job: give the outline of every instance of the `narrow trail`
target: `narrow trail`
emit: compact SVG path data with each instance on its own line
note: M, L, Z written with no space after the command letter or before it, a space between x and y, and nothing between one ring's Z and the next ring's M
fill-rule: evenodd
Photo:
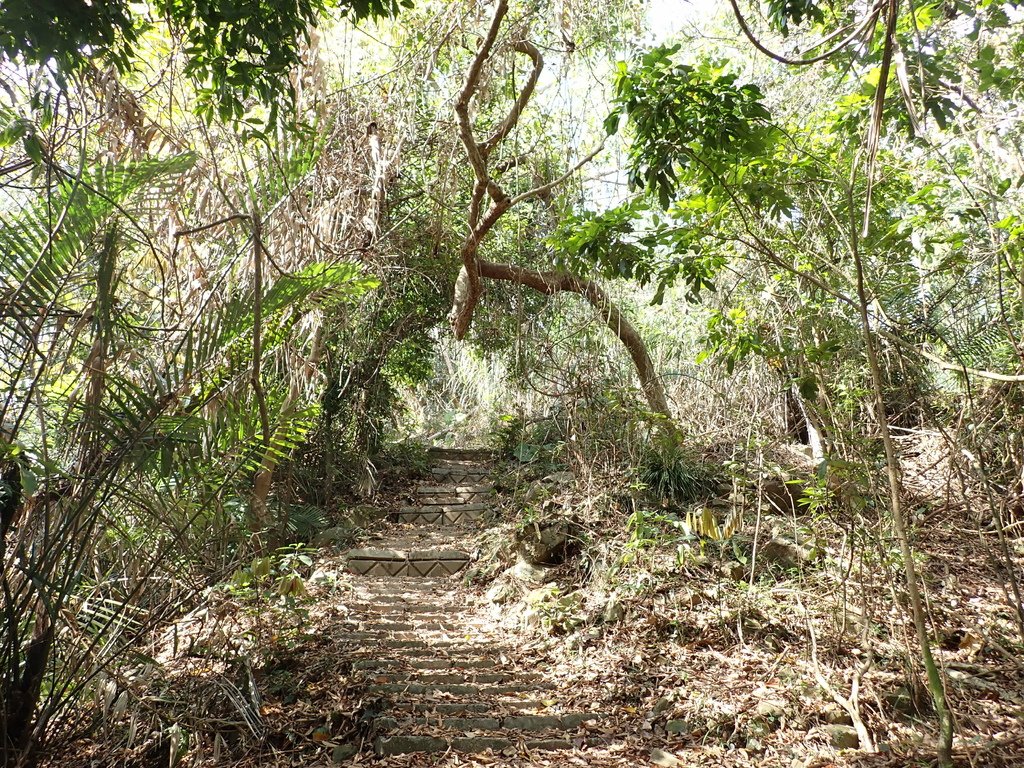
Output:
M477 606L461 584L460 572L471 560L473 534L493 515L494 494L488 453L434 449L433 479L415 489L416 504L394 512L383 535L345 553L348 570L358 575L348 608L351 630L340 639L352 647L354 684L361 687L366 744L350 758L357 765L376 758L380 765L414 765L475 764L508 765L576 765L607 764L611 739L600 735L601 712L562 703L576 701L578 691L568 690L541 669L523 670L521 654L508 644L514 641L482 606Z

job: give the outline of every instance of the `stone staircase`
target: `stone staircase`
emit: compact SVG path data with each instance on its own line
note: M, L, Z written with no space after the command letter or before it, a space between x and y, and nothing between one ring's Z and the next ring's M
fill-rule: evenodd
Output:
M471 561L472 536L494 516L491 454L478 451L432 450L432 478L414 491L415 504L394 511L386 534L346 554L347 567L359 576L349 608L350 631L340 640L351 644L354 676L362 687L364 735L378 757L441 752L522 754L535 750L568 750L596 742L586 727L601 719L599 712L559 710L558 692L542 672L517 669L507 639L488 616L475 610L460 590L459 572Z

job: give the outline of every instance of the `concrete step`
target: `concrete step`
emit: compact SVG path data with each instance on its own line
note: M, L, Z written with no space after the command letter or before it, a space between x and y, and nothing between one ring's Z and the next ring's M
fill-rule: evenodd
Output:
M383 648L400 651L410 656L435 656L439 653L453 653L461 655L481 655L495 648L495 643L485 638L471 641L464 640L436 639L426 640L411 633L390 637L380 633L358 632L345 632L334 637L339 642L364 646L372 644L374 648Z
M427 683L398 682L394 683L375 683L366 687L367 694L376 695L400 694L405 695L424 695L435 696L439 694L467 695L477 697L490 697L533 692L545 687L552 687L541 683L514 683L487 685L478 685L467 683Z
M449 460L483 462L488 462L494 460L499 456L496 450L481 447L469 448L456 448L430 447L427 452L430 457L437 461Z
M432 478L450 481L454 483L469 484L480 484L491 475L491 471L485 468L469 465L465 466L457 465L452 465L448 466L436 466L431 469Z
M351 642L359 644L379 643L379 647L404 648L430 648L447 651L460 648L479 650L494 645L493 638L480 634L467 635L457 632L448 632L443 630L389 631L375 630L368 628L363 630L355 629L347 629L334 636L338 642Z
M465 606L459 606L454 603L445 604L433 603L414 603L375 602L369 603L348 605L350 613L370 618L386 620L434 620L455 619L467 613Z
M410 673L398 672L389 673L369 672L368 674L377 684L442 685L522 685L540 680L538 675L532 674L467 670L463 672L455 672L419 671Z
M366 620L398 620L398 621L441 618L457 619L470 614L465 604L460 605L453 603L422 604L410 602L387 602L374 600L373 602L348 603L347 607L349 614Z
M451 582L445 578L437 578L433 579L425 578L369 578L357 581L353 593L354 597L367 596L371 597L380 602L386 601L397 602L419 602L425 597L433 598L449 593L451 589Z
M393 702L387 702L385 706L392 712L403 712L412 716L421 715L426 716L435 715L467 715L494 716L494 712L515 713L543 713L547 708L543 702L535 700L497 697L487 702L475 701L440 701L418 697L412 697Z
M397 624L401 623L410 624L414 630L420 628L436 630L454 631L461 627L469 628L475 626L472 619L461 616L459 611L439 613L424 613L397 611L367 612L350 612L350 620L356 621L368 630L374 623L391 624ZM484 620L478 620L481 626Z
M491 731L548 732L563 732L577 730L586 723L595 724L608 717L605 713L575 712L562 714L502 714L486 716L480 713L469 716L424 715L400 718L384 716L374 721L373 728L379 732L388 730L395 731L415 726L432 725L442 730L455 731L482 730Z
M462 504L428 504L420 506L403 507L389 516L396 523L418 526L454 526L478 523L488 517L493 511L491 505L475 502Z
M468 564L470 557L468 553L454 549L422 550L405 550L367 547L349 550L346 554L346 563L350 571L360 575L369 575L381 577L421 577L430 578L454 576Z
M361 659L354 661L353 670L382 670L407 668L415 670L452 670L457 669L480 670L488 670L496 668L498 664L497 660L485 658L445 658L401 658L379 659Z
M546 739L521 740L498 736L466 736L446 738L410 735L396 735L384 737L378 737L374 744L375 753L381 757L414 753L433 753L451 751L466 753L501 752L512 748L518 752L520 748L531 751L548 751L573 749L572 743L565 739L552 738Z
M456 503L454 502L431 502L426 499L434 497L452 498L456 501L482 501L493 497L493 486L490 482L471 484L425 485L419 487L416 491L416 496L424 503Z

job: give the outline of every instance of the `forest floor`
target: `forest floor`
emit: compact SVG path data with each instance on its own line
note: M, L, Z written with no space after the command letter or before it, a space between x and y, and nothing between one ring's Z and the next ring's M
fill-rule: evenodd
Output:
M219 590L153 647L162 669L141 699L150 712L180 723L180 741L110 732L54 762L76 765L166 766L187 755L190 765L273 766L358 765L403 766L777 766L784 768L935 765L934 726L890 547L855 549L841 519L796 520L767 512L727 542L709 541L671 525L672 515L610 519L613 494L580 491L580 477L505 466L496 473L500 514L463 531L447 545L468 553L472 563L452 579L369 578L353 572L351 552L328 546L301 555L303 594L272 593ZM916 527L938 657L957 722L956 765L1024 766L1024 654L1002 584L993 538L935 497L933 446L905 445L908 493L917 494ZM413 720L406 736L438 738L439 753L380 754L379 725L389 716L378 692L397 681L378 665L384 651L424 641L434 661L473 649L507 681L543 681L510 696L531 700L529 714L544 718L583 713L553 752L525 732L482 752L457 752L439 714ZM577 543L558 567L523 564L523 533L552 529L551 521L571 520ZM415 498L414 481L400 477L376 502L393 519L367 527L361 546L382 546L413 529L394 525L394 513ZM374 604L398 601L408 618L421 605L434 623L398 625L393 614L373 616ZM459 686L431 701L453 704L485 693ZM800 555L772 546L787 529L806 544ZM415 707L416 692L400 681L396 700ZM486 728L467 727L458 736L487 738ZM1010 544L1019 568L1024 550L1015 539ZM126 729L146 718L125 712Z

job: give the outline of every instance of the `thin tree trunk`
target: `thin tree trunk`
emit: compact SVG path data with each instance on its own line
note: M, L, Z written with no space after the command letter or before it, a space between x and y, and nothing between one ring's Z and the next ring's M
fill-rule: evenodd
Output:
M853 236L852 240L861 328L871 377L873 402L879 432L884 448L890 495L890 505L893 522L903 561L905 578L912 616L930 691L938 720L939 736L937 747L938 764L944 768L952 765L953 718L947 703L943 682L931 650L929 632L926 624L924 608L919 588L913 549L910 543L902 503L902 488L898 458L885 407L883 378L877 350L877 338L872 330L868 308L870 304L856 230L852 226Z
M254 205L249 219L252 227L253 245L254 294L253 309L253 337L251 371L251 383L258 407L262 438L264 459L254 479L250 508L250 527L257 550L261 552L267 543L262 538L270 526L268 499L273 477L274 462L267 464L268 457L272 460L272 435L266 398L262 383L262 334L263 262L261 221L259 212Z

